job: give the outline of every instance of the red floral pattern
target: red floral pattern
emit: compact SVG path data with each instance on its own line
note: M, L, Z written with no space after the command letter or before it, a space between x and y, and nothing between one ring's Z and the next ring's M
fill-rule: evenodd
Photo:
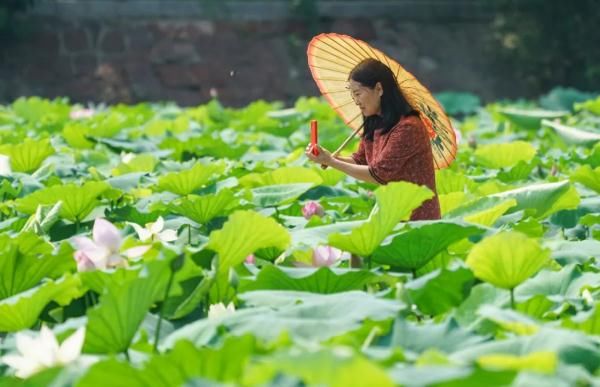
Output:
M356 164L369 165L369 172L374 179L382 185L392 181L405 181L426 186L434 192L435 196L431 199L426 201L412 213L410 220L440 219L441 217L439 201L436 188L432 149L426 128L418 116L411 115L402 118L387 134L381 135L381 130L375 130L373 141L361 140L358 151L351 155Z

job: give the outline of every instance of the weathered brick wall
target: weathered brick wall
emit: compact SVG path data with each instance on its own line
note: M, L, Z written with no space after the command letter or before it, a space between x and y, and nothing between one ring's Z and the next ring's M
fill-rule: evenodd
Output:
M292 101L300 95L317 95L318 91L311 78L306 63L306 45L314 33L331 31L349 34L366 40L396 59L434 91L451 90L474 92L487 100L508 96L523 95L527 92L506 84L489 53L491 15L465 1L462 8L418 5L410 1L398 2L394 7L381 2L363 2L364 11L355 1L352 8L338 8L331 2L323 2L317 22L310 25L304 18L286 14L287 9L263 4L234 15L219 17L194 8L165 8L165 1L160 8L143 7L144 2L133 2L129 8L123 8L125 2L91 1L95 8L63 8L74 3L64 3L60 9L53 2L61 0L47 0L27 18L36 25L34 32L25 39L0 51L0 100L8 102L22 95L65 96L80 102L127 102L172 100L182 105L192 105L204 102L216 93L225 104L239 106L256 99ZM366 11L376 14L365 19Z

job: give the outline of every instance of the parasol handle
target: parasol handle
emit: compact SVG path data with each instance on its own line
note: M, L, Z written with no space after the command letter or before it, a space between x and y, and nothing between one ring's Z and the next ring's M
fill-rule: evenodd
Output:
M341 145L332 153L332 157L336 157L354 137L359 131L363 128L364 124L360 126L351 134L351 135L347 137ZM321 164L321 168L324 170L328 168L328 166L324 164Z

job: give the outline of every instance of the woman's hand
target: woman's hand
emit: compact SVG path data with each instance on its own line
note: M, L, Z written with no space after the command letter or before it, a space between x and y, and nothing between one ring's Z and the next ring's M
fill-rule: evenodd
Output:
M313 148L312 144L308 144L308 145L305 149L305 154L310 160L319 164L326 165L330 165L332 158L331 153L317 144L316 146L319 154L315 156L312 152Z

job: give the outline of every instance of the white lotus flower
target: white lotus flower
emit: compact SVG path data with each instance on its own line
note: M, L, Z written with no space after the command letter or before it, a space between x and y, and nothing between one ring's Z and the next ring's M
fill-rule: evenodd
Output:
M74 237L73 242L79 251L75 252L74 257L77 262L78 271L86 271L95 269L99 269L103 270L108 268L123 267L127 265L127 261L125 257L132 259L141 257L152 246L137 246L129 249L121 253L120 248L123 241L119 231L112 223L102 218L96 218L92 232L93 240L86 237Z
M216 304L210 305L208 313L208 318L211 319L216 319L233 314L234 312L235 314L235 307L233 303L229 303L226 307L223 303L220 303Z
M16 371L16 376L20 378L26 378L44 369L71 363L80 357L85 335L85 328L81 327L59 345L53 331L43 325L38 337L31 337L25 333L16 333L16 346L19 354L11 354L3 356L1 360Z
M152 241L157 240L164 242L169 242L177 240L177 231L168 229L164 230L164 219L160 215L156 222L151 223L147 223L144 228L139 225L135 223L129 222L129 223L135 230L138 235L139 239L143 242L150 240Z
M10 159L8 156L0 154L0 176L11 176L12 174L12 170L10 164Z

